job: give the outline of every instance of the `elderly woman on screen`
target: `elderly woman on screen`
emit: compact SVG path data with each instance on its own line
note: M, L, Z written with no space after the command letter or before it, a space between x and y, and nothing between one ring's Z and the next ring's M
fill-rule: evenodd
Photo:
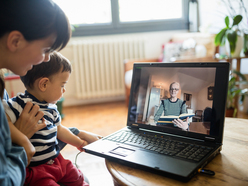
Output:
M185 101L183 101L177 97L178 93L180 89L180 85L178 82L174 82L172 83L171 83L169 88L170 98L163 100L161 100L161 103L159 108L154 117L155 122L159 121L157 120L162 116L162 112L164 116L173 115L179 116L181 114L187 113ZM176 119L171 122L174 124L174 127L178 127L182 129L187 130L188 128L188 117L185 122L180 119ZM159 125L158 122L157 125Z

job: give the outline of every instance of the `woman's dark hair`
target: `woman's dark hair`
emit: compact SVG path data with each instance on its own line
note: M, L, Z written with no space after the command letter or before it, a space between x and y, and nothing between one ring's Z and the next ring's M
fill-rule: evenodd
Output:
M38 65L33 66L33 68L32 69L28 71L26 75L21 77L21 79L24 84L26 88L33 88L34 82L38 79L43 77L47 77L48 78L60 72L70 72L70 74L72 70L70 61L59 53L54 51L50 56L50 58L49 62L44 62Z
M51 49L54 50L60 50L65 47L69 40L71 35L71 30L69 22L65 14L58 5L51 0L0 0L0 37L12 31L16 30L21 32L26 40L29 41L36 40L48 37L54 32L57 36L56 40Z

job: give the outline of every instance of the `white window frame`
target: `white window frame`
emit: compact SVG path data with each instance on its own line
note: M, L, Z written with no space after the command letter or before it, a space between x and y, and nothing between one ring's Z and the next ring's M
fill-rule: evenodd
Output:
M176 19L163 20L153 21L131 22L129 23L121 23L119 20L119 11L118 0L111 0L112 22L111 24L106 24L84 25L77 25L71 35L75 37L82 36L104 35L119 34L127 33L148 32L156 31L177 30L186 30L189 28L188 11L189 4L189 0L182 0L182 8L183 6L182 18Z

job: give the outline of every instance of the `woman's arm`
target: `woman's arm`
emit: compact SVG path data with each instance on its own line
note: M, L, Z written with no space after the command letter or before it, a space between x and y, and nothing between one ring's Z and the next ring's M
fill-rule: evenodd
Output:
M26 136L16 128L10 120L9 116L7 115L6 115L7 117L10 130L11 137L12 143L16 144L20 146L24 147L25 150L27 155L28 161L28 166L29 164L31 159L35 153L35 149L34 147L29 140L27 136Z
M76 147L80 150L82 147L87 145L88 144L87 141L81 139L72 133L69 129L65 127L61 124L57 127L57 138L62 141L66 143L70 144Z
M3 107L1 101L0 102L0 185L23 185L25 178L25 170L27 163L27 159L25 151L24 151L23 147L17 146L12 146L9 127L8 124Z

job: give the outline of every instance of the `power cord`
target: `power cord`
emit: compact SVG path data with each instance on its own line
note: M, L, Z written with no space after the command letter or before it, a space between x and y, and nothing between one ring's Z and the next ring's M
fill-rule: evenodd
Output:
M82 153L84 151L81 151L76 155L75 160L75 165L79 170L79 166L77 164L77 159L78 155Z

